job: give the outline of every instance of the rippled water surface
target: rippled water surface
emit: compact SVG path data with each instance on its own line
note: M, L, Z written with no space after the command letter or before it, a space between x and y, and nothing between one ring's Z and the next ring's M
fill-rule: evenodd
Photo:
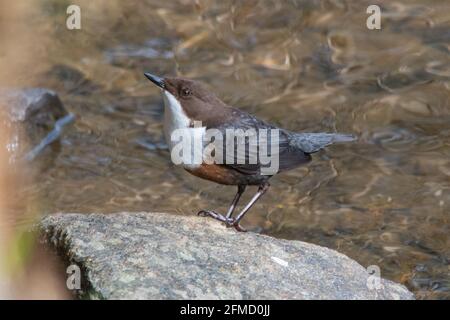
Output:
M195 178L172 164L162 134L162 101L158 91L141 74L146 71L161 75L181 75L204 81L226 102L290 130L316 132L320 131L353 133L359 136L358 143L331 147L315 156L309 165L272 178L272 188L245 218L244 225L259 232L282 238L303 240L333 248L355 259L364 266L379 265L382 276L405 284L421 298L450 298L450 19L450 4L446 1L378 1L382 8L382 30L368 30L366 26L366 8L373 1L201 1L111 1L81 1L82 30L68 31L65 27L65 1L43 1L30 25L49 37L46 41L37 39L36 44L46 61L30 73L26 85L48 87L58 92L65 105L78 118L63 136L61 150L20 194L33 198L42 213L69 212L161 211L192 216L201 208L225 211L235 192L234 187L221 186Z

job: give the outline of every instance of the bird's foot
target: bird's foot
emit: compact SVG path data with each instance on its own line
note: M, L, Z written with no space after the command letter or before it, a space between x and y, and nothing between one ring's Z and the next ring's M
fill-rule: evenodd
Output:
M206 217L210 217L222 222L228 227L233 227L238 231L242 232L246 232L247 230L240 226L241 225L232 218L228 218L221 214L211 210L202 210L197 213L198 216Z
M211 210L202 210L197 213L198 216L206 217L210 217L225 223L227 224L232 222L232 219L227 218L221 214Z

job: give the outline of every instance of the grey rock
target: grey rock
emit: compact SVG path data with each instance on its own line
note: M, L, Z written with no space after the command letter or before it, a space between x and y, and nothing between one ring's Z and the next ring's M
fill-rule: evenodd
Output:
M86 289L80 294L86 298L121 299L413 299L414 295L403 286L387 280L371 277L364 267L348 257L333 250L305 242L276 239L268 236L252 233L239 233L213 220L194 216L181 216L158 213L117 213L113 214L59 214L46 216L39 225L43 239L57 249L69 263L78 265L82 271L82 280ZM380 279L378 289L369 289L371 283L376 285L376 279Z
M40 144L47 145L55 141L57 139L51 139L46 143L45 139L54 129L58 120L68 116L67 112L57 94L50 90L42 88L27 88L23 89L11 88L0 88L0 110L6 123L1 124L10 126L11 136L8 142L7 149L10 151L12 160L18 159L24 156L28 152Z

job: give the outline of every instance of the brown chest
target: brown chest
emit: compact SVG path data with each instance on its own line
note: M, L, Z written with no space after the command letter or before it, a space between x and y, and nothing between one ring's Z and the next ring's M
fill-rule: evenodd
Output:
M213 181L220 184L229 185L235 185L242 184L244 176L238 172L234 170L223 165L213 164L203 164L195 168L185 168L188 172L198 177L208 180Z

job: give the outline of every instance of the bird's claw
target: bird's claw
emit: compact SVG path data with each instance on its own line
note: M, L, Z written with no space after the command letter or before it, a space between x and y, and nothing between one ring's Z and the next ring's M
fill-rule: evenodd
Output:
M226 223L231 222L226 217L221 214L211 210L202 210L197 213L198 216L206 217L210 217L223 222Z
M225 223L226 227L233 227L238 231L242 232L246 232L247 230L240 226L239 222L235 221L235 219L226 217L221 214L211 210L202 210L197 213L198 216L206 217L210 217Z

